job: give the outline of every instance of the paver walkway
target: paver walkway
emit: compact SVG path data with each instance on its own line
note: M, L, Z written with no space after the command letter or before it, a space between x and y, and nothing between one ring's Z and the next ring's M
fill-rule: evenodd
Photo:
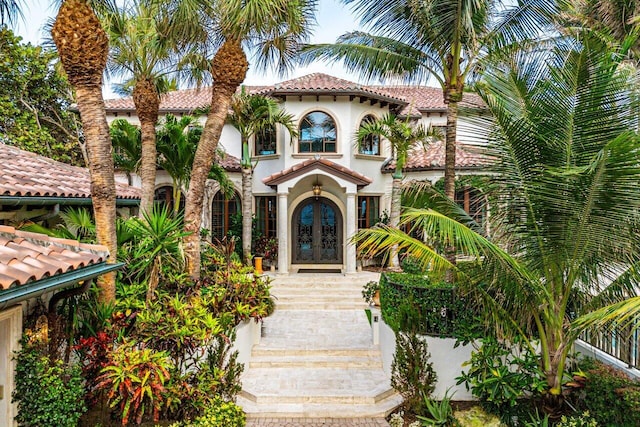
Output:
M362 286L370 280L377 280L378 274L366 273L349 276L328 273L324 274L302 274L275 277L271 293L276 297L276 311L264 321L262 341L253 348L251 360L243 375L243 389L237 401L248 415L248 426L290 427L351 426L373 427L388 426L383 417L402 402L400 396L391 388L389 379L383 370L380 349L373 345L372 332L364 310L366 306L361 297Z
M248 419L246 427L390 427L384 418L353 418L349 419L343 418L299 419L295 418L264 418L260 419Z

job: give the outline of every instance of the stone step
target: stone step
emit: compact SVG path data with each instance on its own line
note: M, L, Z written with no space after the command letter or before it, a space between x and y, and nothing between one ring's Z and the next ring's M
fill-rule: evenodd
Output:
M247 415L247 419L266 418L278 418L283 419L298 418L334 418L338 416L342 418L374 418L379 417L383 418L387 416L402 403L402 398L397 394L393 394L388 397L380 400L373 404L335 403L314 403L310 402L298 403L258 403L250 400L242 395L238 396L237 403L242 406Z
M360 368L373 369L382 369L382 362L379 354L360 356L349 355L335 356L322 354L320 355L301 355L279 356L268 355L262 356L252 355L249 368L287 368L291 369L302 368L329 368L356 369Z
M297 287L273 287L270 292L277 296L315 297L321 296L324 297L329 296L333 297L337 296L344 297L357 297L362 298L361 287L351 287L329 288L324 288L314 289L307 287L303 288Z
M285 301L281 302L276 299L275 308L277 310L285 310L290 311L294 310L305 311L334 310L357 310L361 309L363 310L368 306L362 301L358 302L352 301L314 301L310 302L302 301Z

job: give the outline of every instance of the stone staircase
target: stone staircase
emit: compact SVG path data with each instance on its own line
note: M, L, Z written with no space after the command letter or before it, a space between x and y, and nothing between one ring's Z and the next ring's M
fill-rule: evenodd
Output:
M400 404L402 398L389 386L389 378L383 371L380 349L373 345L371 329L364 311L366 306L361 297L362 286L369 280L378 280L378 274L364 273L347 276L333 273L323 274L299 274L275 278L271 292L276 298L276 312L264 321L261 343L253 347L251 361L243 376L243 390L237 400L250 418L368 418L383 417Z

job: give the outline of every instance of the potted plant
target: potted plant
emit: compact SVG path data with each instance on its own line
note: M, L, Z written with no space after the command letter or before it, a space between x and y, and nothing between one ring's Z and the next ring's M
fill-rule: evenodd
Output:
M375 281L368 281L363 287L362 294L364 301L370 305L380 306L380 289L379 282Z

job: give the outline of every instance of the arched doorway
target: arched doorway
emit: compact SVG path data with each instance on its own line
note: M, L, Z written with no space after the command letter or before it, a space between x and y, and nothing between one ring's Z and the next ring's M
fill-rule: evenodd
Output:
M294 210L293 219L292 242L293 251L292 258L292 264L342 264L342 241L343 237L342 228L342 216L338 207L330 199L319 197L321 198L311 198L304 201Z

